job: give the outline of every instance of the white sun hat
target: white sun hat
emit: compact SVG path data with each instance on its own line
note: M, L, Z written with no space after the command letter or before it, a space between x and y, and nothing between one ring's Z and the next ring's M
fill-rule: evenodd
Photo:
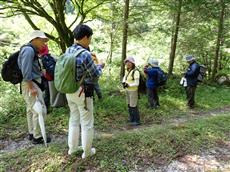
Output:
M157 59L151 58L148 59L148 64L152 65L150 66L158 67L158 63L159 63Z
M34 31L30 33L32 34L30 34L28 39L30 43L33 39L37 38L39 38L46 39L48 42L48 38L45 34L45 33L39 30L34 30Z

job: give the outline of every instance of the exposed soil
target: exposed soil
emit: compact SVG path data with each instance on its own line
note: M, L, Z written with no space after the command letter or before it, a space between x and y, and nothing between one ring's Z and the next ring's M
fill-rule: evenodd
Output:
M131 171L132 172L141 172L139 171L148 172L215 172L229 172L230 170L230 141L223 142L221 141L218 146L210 150L204 150L198 155L186 155L173 161L166 165L155 167L156 166L142 167L135 167L137 168Z

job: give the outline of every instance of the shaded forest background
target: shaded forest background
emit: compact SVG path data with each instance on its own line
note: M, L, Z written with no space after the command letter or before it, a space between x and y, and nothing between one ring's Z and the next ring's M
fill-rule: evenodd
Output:
M174 0L170 1L166 0L150 0L146 1L140 0L126 0L122 1L118 0L113 1L108 0L26 0L10 1L0 0L0 15L2 24L0 28L0 43L1 47L0 56L1 64L14 49L18 49L23 43L26 43L26 37L31 30L38 29L45 31L50 40L49 44L52 54L59 55L65 51L65 49L73 43L72 29L80 23L85 23L91 26L94 30L94 34L91 49L98 54L98 56L109 64L114 64L120 67L120 76L123 76L124 70L123 60L128 56L135 56L138 65L143 65L150 56L159 59L161 65L170 75L174 73L182 73L186 65L183 58L186 54L192 54L197 58L198 62L205 65L208 69L208 79L214 80L220 75L225 75L229 74L230 52L230 35L229 31L230 19L229 9L230 5L229 0Z

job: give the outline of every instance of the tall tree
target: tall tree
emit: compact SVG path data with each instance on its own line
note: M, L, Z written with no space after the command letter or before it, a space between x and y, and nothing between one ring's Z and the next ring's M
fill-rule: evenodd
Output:
M109 1L110 0L71 0L72 4L75 8L76 17L71 23L67 25L66 20L65 6L66 0L32 0L34 1L28 0L18 0L10 1L0 0L1 5L0 8L0 17L11 17L17 15L24 15L26 19L33 29L41 29L33 19L32 16L38 16L44 19L48 22L54 27L56 31L58 36L54 36L50 34L46 33L49 38L57 43L62 50L65 51L66 47L70 46L73 42L73 36L71 31L71 27L78 21L78 24L84 22L88 14L100 6Z
M178 8L176 13L176 17L174 17L173 21L176 21L172 23L175 23L175 27L174 25L172 31L171 46L171 49L169 59L168 74L171 75L173 70L175 55L177 43L178 34L180 25L181 7L182 9L182 0L179 0L178 3Z
M222 46L223 37L224 23L225 7L226 7L225 2L224 0L220 0L221 9L219 17L218 33L217 37L216 46L215 55L213 67L212 74L212 80L215 80L215 77L217 73L218 63L219 63L220 49L221 44Z
M123 78L125 72L125 68L124 61L126 57L127 46L128 30L128 25L129 9L129 0L125 0L124 13L123 28L123 32L122 47L122 51L121 66L120 77L122 80L122 76Z

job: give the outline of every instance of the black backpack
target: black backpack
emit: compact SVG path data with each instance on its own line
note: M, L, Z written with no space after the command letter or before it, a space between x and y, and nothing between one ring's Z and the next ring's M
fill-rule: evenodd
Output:
M138 91L139 95L141 92L141 94L145 94L146 92L146 78L142 72L136 67L133 71L132 73L132 77L134 81L134 75L135 71L138 71L140 74L139 82Z
M42 64L47 73L52 77L52 81L54 78L54 73L56 62L56 61L50 54L46 54L48 55L45 55L41 58L42 62Z
M4 62L2 66L1 75L4 81L9 82L13 84L17 84L21 82L23 78L21 71L18 66L17 61L19 53L19 51L16 52L10 55L8 59Z
M20 70L17 62L18 60L18 56L22 47L27 46L29 46L33 48L34 49L31 45L27 44L29 45L25 45L20 48L20 50L10 55L8 59L4 62L2 66L1 75L4 81L9 82L13 84L16 84L21 83L23 78L21 70Z

